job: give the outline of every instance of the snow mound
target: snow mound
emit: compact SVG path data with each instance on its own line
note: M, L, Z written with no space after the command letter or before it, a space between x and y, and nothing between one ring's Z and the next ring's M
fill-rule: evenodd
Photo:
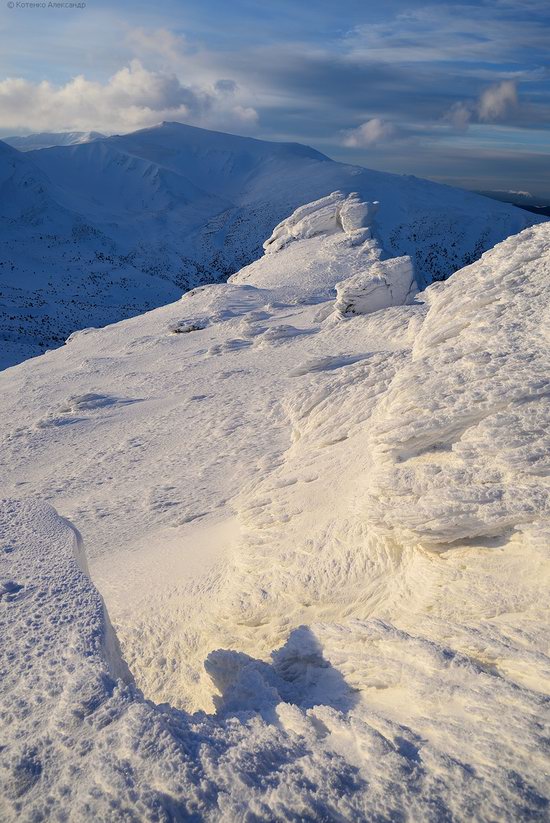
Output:
M286 303L320 302L333 297L339 281L345 274L349 288L340 283L355 308L366 304L361 295L368 292L370 303L381 307L404 302L413 286L412 261L378 263L384 251L374 232L373 219L379 204L362 201L355 192L347 196L339 191L301 207L277 226L270 238L264 243L264 257L232 276L229 283L243 283L270 290L273 298ZM377 264L374 276L370 274L373 264ZM350 308L345 313L361 313Z
M486 253L479 262L462 270L445 283L433 286L424 293L429 306L428 316L414 343L411 362L396 377L373 422L370 449L376 459L376 470L370 476L368 502L369 517L403 534L408 531L425 544L446 546L450 541L506 536L550 514L548 431L550 427L547 330L549 320L547 294L550 275L550 233L547 227L526 231Z
M0 643L7 658L0 705L9 730L0 752L1 806L3 820L75 818L79 820L190 819L229 821L250 817L273 820L308 819L423 819L433 823L445 819L545 818L547 806L542 769L526 774L517 746L535 756L544 741L540 718L544 709L543 695L515 685L480 655L460 653L446 643L400 629L383 620L350 620L343 623L303 626L290 633L286 643L265 661L232 650L214 650L204 664L219 690L217 715L191 715L146 701L132 683L101 599L89 578L79 534L44 503L5 501L0 504L3 541L0 566L8 561L16 577L0 597L3 627ZM473 650L480 644L473 633L468 639Z
M417 290L411 257L402 257L373 263L366 270L336 284L337 297L334 305L340 315L366 314L393 306L405 304Z

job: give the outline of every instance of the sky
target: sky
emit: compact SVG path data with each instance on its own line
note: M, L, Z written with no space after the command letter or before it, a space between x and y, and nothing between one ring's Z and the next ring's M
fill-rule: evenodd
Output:
M386 171L413 174L468 188L529 191L535 196L550 197L550 2L546 0L488 0L454 3L401 0L291 0L158 0L154 2L89 0L85 2L0 0L0 137L40 131L96 131L119 134L170 120L267 139L305 142L336 159Z

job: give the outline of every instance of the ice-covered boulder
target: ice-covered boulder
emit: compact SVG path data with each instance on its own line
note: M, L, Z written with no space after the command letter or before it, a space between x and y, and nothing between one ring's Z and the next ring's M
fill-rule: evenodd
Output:
M348 236L354 245L361 243L368 239L372 236L370 228L373 224L374 218L378 211L379 205L378 201L370 202L366 201L362 201L357 193L351 193L343 202L340 206L338 212L338 220L343 230Z
M342 204L339 210L341 224L344 231L349 232L359 229L371 226L374 218L378 210L379 205L378 201L372 202L362 201L357 193L351 193Z
M292 304L330 301L334 300L336 284L364 272L383 256L383 249L378 239L374 219L379 203L362 201L357 193L346 195L337 191L325 197L302 206L277 226L264 245L265 255L230 277L230 285L244 285L264 290L264 300L269 290L269 301ZM329 315L333 311L329 305Z
M342 315L367 314L392 306L405 304L413 295L416 289L413 266L410 257L405 256L384 261L375 261L363 271L355 274L349 278L336 284L337 297L335 303L336 310Z
M291 215L276 226L271 236L262 246L266 253L277 252L294 240L306 239L321 234L334 234L342 231L354 245L363 242L371 237L370 228L379 205L377 201L373 202L363 201L357 193L346 195L336 190L329 195L300 207Z
M263 244L265 253L277 252L294 240L309 238L322 233L330 234L338 231L339 227L337 220L337 210L344 197L341 192L336 191L325 197L302 206L295 210L291 215L276 226L271 235Z

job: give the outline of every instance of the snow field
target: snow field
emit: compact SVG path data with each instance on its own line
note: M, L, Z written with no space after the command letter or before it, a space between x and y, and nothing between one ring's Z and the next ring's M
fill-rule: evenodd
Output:
M333 202L312 204L274 232L290 240L232 278L228 285L198 288L170 306L104 329L75 335L67 346L1 376L4 430L1 453L7 495L25 500L3 504L0 553L6 682L3 712L10 732L1 756L5 819L177 819L193 815L206 820L545 820L548 812L548 583L550 578L548 513L547 290L550 279L550 230L543 225L510 238L444 284L434 285L411 303L347 315L338 310L337 284L351 277L363 283L383 264L374 223L360 244L326 214L347 197L335 193ZM112 633L96 588L84 572L83 551L117 634ZM369 206L349 198L362 221L370 220ZM49 499L80 533L42 501Z

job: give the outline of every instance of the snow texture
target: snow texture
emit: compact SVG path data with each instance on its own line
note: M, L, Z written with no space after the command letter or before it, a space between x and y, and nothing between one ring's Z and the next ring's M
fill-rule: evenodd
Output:
M410 278L410 263L383 252L371 206L343 193L301 210L275 231L277 248L223 284L197 287L176 303L114 325L73 335L70 344L0 374L3 429L0 457L4 491L0 524L0 601L4 730L0 755L0 815L10 820L377 820L548 820L549 656L548 289L550 282L550 226L540 225L510 238L443 283L435 284L407 304L375 309L367 278L385 277L384 295ZM351 280L358 314L335 309L336 285Z

